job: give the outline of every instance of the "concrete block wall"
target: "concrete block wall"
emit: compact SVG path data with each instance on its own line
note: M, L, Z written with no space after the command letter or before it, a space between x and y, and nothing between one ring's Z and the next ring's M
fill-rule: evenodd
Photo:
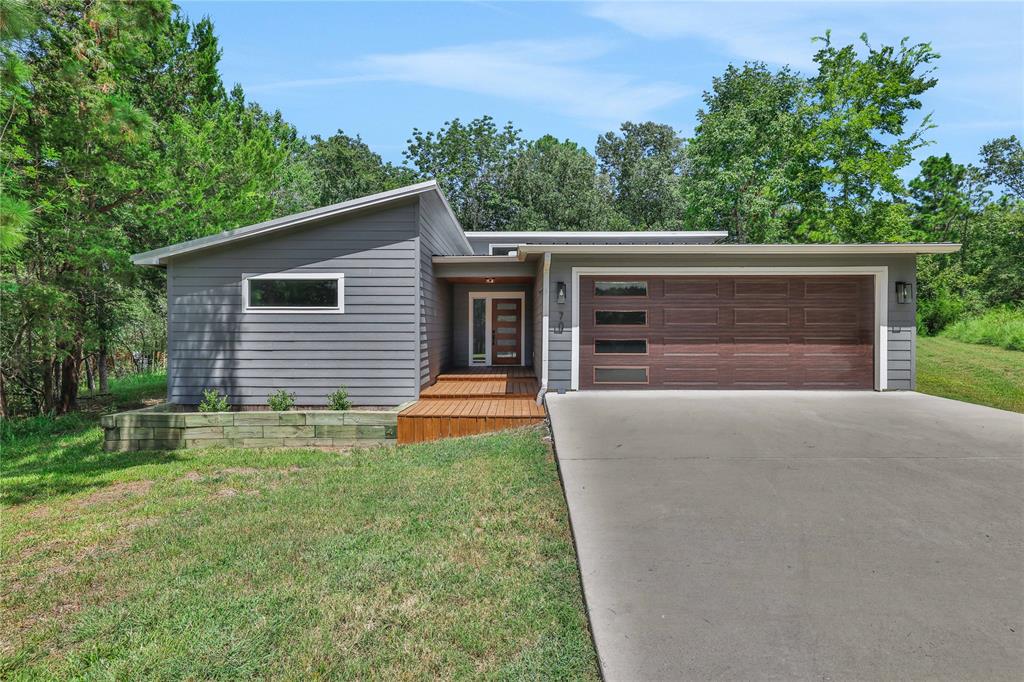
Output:
M176 412L167 406L162 406L105 416L100 420L104 430L104 450L109 451L163 450L225 446L254 448L269 447L340 447L381 444L395 441L397 434L397 418L399 409L384 411L349 411L237 412L216 413Z

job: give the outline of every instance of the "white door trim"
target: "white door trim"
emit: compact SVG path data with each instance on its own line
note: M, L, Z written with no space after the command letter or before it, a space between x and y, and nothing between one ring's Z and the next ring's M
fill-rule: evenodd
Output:
M856 274L873 275L875 288L874 315L874 389L880 391L887 390L888 290L888 266L783 267L576 267L572 267L571 374L571 390L579 390L580 332L579 327L580 313L579 276L631 274L635 275L803 275L847 275Z
M468 329L467 366L473 366L473 300L478 299L487 300L486 311L485 335L487 340L485 344L486 360L482 364L488 366L492 364L490 336L492 331L492 314L490 300L495 298L502 299L519 299L521 303L520 308L520 366L525 366L525 299L526 293L522 291L513 292L469 291L468 296Z
M550 278L551 252L544 253L543 267L542 300L542 352L541 356L542 368L540 393L542 393L547 389L549 374L550 316Z

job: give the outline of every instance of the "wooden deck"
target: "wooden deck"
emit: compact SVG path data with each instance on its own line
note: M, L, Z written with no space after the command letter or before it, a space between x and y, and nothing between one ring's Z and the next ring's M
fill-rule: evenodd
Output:
M410 443L483 433L518 427L542 422L546 416L545 409L536 403L538 385L530 368L518 367L472 367L458 369L440 375L434 384L421 392L420 400L398 415L398 443Z

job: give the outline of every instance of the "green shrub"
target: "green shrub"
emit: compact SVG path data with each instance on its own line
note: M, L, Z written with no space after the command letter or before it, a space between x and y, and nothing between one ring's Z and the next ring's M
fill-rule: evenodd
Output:
M991 310L979 316L961 320L952 324L943 332L944 336L963 342L996 346L1009 350L1024 351L1024 308L1004 307Z
M203 399L198 408L199 412L225 412L230 411L230 405L227 395L221 396L217 389L208 389L203 391Z
M339 411L344 411L350 409L351 404L348 398L347 390L343 387L341 387L336 391L332 393L328 396L330 404L332 410Z
M268 396L268 405L272 411L288 411L294 406L295 400L295 393L288 393L286 390L282 389Z

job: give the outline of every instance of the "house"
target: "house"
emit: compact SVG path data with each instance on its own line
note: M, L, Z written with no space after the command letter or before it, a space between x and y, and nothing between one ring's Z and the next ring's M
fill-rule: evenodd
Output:
M957 244L869 244L755 245L723 243L725 232L464 232L435 181L430 181L134 255L135 264L167 268L169 396L170 403L197 404L205 388L218 388L240 406L264 405L269 394L282 388L295 392L297 406L320 406L342 384L358 406L393 406L417 399L449 368L516 368L515 376L528 377L538 392L613 389L837 389L911 390L915 387L915 256L955 252Z

